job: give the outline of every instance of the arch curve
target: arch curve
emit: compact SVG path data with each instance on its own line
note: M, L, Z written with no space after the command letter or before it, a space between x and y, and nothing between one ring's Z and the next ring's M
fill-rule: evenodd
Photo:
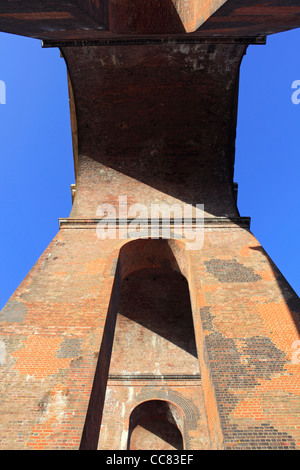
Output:
M189 274L189 257L185 247L185 243L182 241L170 238L153 239L147 238L142 238L140 239L132 240L125 243L121 248L119 252L119 261L121 278L122 280L135 271L139 271L143 269L154 268L164 269L178 272L187 278Z
M184 449L183 431L184 421L184 415L182 410L175 404L165 399L149 399L138 404L131 412L130 417L128 439L128 450L147 450L153 448L157 450L180 450Z

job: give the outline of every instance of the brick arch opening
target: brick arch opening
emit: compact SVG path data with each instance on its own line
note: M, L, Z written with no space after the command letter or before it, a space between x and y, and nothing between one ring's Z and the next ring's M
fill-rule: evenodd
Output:
M110 368L110 375L152 375L159 376L199 374L199 369L188 280L185 275L188 271L188 262L181 245L174 240L164 239L155 240L147 239L141 239L130 242L122 247L119 258L122 282L120 292L120 296Z
M110 301L95 375L81 443L81 449L95 449L98 445L101 425L105 408L105 395L110 376L124 384L124 380L140 377L146 380L159 379L167 380L187 376L200 376L200 371L197 353L189 286L189 258L183 242L171 239L138 239L125 243L120 249ZM124 396L124 403L128 400Z
M169 401L156 399L143 402L136 406L130 414L128 441L127 450L182 450L185 448L183 438L183 433L184 419L182 410Z

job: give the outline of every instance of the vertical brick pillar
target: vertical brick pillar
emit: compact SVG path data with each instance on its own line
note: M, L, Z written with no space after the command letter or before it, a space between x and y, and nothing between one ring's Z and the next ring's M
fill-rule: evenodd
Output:
M136 45L118 41L110 46L62 47L68 68L74 100L78 146L76 153L76 184L73 208L69 218L61 221L59 232L32 270L1 312L1 412L3 429L0 448L43 449L110 448L115 444L107 424L110 419L118 433L120 447L126 445L133 409L149 400L166 401L179 412L186 448L244 449L249 448L299 448L299 430L296 422L299 405L298 322L299 300L250 232L247 219L241 218L236 207L233 175L238 73L245 46L240 44L143 43ZM176 382L170 371L151 382L144 376L130 378L120 394L121 414L114 413L113 402L121 373L112 374L115 326L122 286L127 275L154 268L183 274L189 291L199 371L194 383L179 370L180 382ZM182 240L176 240L176 228L170 221L171 233L167 240L137 240L119 236L124 210L136 209L138 203L149 216L153 203L190 209L192 228L195 221L197 204L204 204L204 240L199 249L188 249L186 233ZM114 209L116 236L100 240L98 230L101 204ZM133 210L124 226L137 214ZM183 362L183 352L177 365Z

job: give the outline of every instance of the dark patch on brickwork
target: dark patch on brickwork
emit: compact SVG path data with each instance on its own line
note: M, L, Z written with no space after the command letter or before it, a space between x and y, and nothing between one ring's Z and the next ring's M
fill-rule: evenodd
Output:
M237 427L232 432L228 434L228 439L233 441L230 445L226 446L226 450L275 450L273 449L282 450L296 450L297 446L292 436L284 432L280 432L268 423L263 423L259 426L248 426L245 430Z
M266 448L270 446L275 449L281 448L281 442L287 442L291 449L294 445L291 437L279 432L269 424L244 430L231 422L230 415L239 403L239 396L236 392L241 390L250 392L260 385L260 380L271 380L274 374L283 373L286 363L286 354L276 347L269 337L255 336L248 338L227 338L214 329L213 321L214 317L211 312L211 307L207 306L201 309L200 313L204 328L208 334L205 338L205 357L210 369L224 435L224 442L231 443L228 448Z
M66 358L70 357L71 358L75 358L79 356L81 352L81 340L77 338L64 338L59 350L56 355L57 357L62 358Z
M212 331L213 329L213 317L210 311L211 307L209 306L205 306L200 309L200 314L202 322L203 329L205 330Z
M244 347L242 347L242 355L248 357L247 361L249 366L253 371L257 378L271 379L273 374L276 373L282 372L286 363L286 357L285 353L276 347L269 337L252 337L244 339Z
M239 263L234 259L230 260L213 259L204 262L206 268L209 273L214 275L219 281L223 283L240 282L256 282L262 279L261 275L256 274L252 268Z
M9 301L4 307L0 313L0 321L4 322L15 323L15 322L20 323L24 321L28 310L25 304L17 301Z
M261 379L270 380L273 374L283 372L286 361L286 357L284 353L276 347L268 337L255 337L243 339L238 339L239 345L238 347L235 340L231 338L226 338L221 334L216 332L207 336L205 341L211 364L211 369L214 377L214 381L216 388L221 394L228 389L241 389L246 390L259 385ZM226 407L232 409L236 403L228 404L231 402L226 399Z

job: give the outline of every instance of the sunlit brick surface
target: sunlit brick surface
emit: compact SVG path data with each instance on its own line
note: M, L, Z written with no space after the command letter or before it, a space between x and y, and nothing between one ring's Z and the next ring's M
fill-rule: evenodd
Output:
M76 184L73 190L74 202L70 217L62 221L57 235L0 313L0 448L40 450L70 449L137 449L147 446L152 449L300 449L299 394L300 377L299 299L249 230L248 223L238 212L233 178L239 66L249 42L262 42L259 36L299 26L299 6L292 1L256 1L246 7L243 1L100 1L49 2L2 2L0 9L0 30L53 41L61 48L68 70ZM186 231L178 240L178 225L163 215L159 217L170 229L169 236L123 235L131 220L123 222L117 206L124 195L129 209L134 203L142 204L148 216L153 203L178 204L180 209L192 209L190 230L195 229L196 205L203 204L204 243L191 249ZM99 204L110 204L117 209L113 222L114 237L99 237Z
M188 430L185 445L190 447L245 448L298 448L299 364L295 362L294 341L299 339L295 318L297 306L295 297L249 231L238 228L207 230L203 249L197 252L185 251L183 243L155 240L133 245L124 240L97 241L93 230L62 229L1 313L1 339L6 345L6 361L1 367L1 390L2 425L1 448L74 449L80 445L100 349L105 321L112 292L117 258L122 245L129 248L120 258L123 280L138 268L159 265L165 252L165 266L183 274L188 280L201 380L192 381L182 378L179 384L167 378L168 374L188 373L179 363L187 353L183 351L176 364L168 366L169 354L166 360L165 379L154 382L140 378L119 382L117 377L109 379L104 412L99 444L103 449L126 443L130 411L142 401L158 398L172 401L184 410ZM229 268L225 279L207 268L209 260L222 260L227 269L234 260L248 275L251 270L252 280L231 278ZM112 359L110 373L120 374L124 366L126 373L149 373L150 368L142 369L143 357L133 349L130 365ZM126 327L128 341L134 341L135 318ZM10 305L21 313L10 323L6 315ZM117 431L110 434L108 424L115 421ZM151 365L151 352L146 348L145 360ZM105 364L109 359L103 350L100 358ZM160 332L158 345L166 343ZM189 372L196 373L192 360ZM260 275L268 271L267 279ZM162 365L165 359L161 349ZM113 396L119 406L113 405ZM100 419L95 428L100 428ZM109 332L108 343L112 340Z

